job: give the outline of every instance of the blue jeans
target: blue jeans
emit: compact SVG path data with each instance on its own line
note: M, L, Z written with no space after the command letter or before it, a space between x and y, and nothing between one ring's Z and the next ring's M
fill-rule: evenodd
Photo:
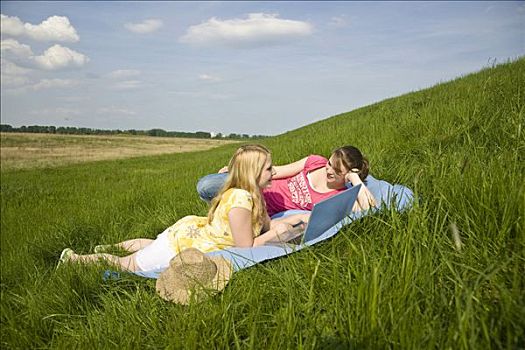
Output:
M221 188L224 184L229 173L213 173L200 178L197 184L197 191L200 198L206 202L210 202L218 193ZM352 184L350 183L346 183L347 188L351 188Z
M197 186L197 191L200 198L206 202L210 202L218 193L224 184L229 173L217 173L215 174L210 174L203 177L198 181Z

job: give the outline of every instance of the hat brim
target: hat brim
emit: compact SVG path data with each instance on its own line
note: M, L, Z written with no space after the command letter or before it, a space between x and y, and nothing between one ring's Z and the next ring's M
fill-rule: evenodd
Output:
M221 256L209 256L207 257L216 264L217 268L217 273L213 280L212 284L217 291L223 290L229 281L232 275L233 269L231 261Z
M204 285L199 286L193 290L189 290L181 288L168 288L166 284L169 274L169 268L161 273L156 283L156 289L159 295L165 300L185 305L189 304L192 298L197 301L201 301L211 294L219 292L223 290L229 281L233 272L232 264L229 260L221 256L207 256L207 258L213 261L217 268L217 272L212 280Z

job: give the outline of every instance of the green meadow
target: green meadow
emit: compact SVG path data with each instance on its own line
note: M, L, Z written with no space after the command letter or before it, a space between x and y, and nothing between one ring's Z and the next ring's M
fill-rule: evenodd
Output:
M405 213L388 210L357 220L327 241L283 258L269 261L235 273L224 292L204 302L185 306L167 303L155 294L155 281L123 273L122 279L103 281L102 274L108 265L88 266L69 265L56 269L59 254L65 246L87 254L98 244L139 237L153 237L180 218L190 214L206 215L207 208L194 191L197 179L224 166L238 145L228 145L207 151L85 163L44 169L1 170L1 343L3 349L60 348L293 349L399 348L403 349L525 349L525 117L525 59L520 59L434 86L345 113L263 141L273 152L274 163L283 164L314 153L328 156L334 148L347 144L358 146L370 160L372 176L389 182L403 184L414 190L418 203Z

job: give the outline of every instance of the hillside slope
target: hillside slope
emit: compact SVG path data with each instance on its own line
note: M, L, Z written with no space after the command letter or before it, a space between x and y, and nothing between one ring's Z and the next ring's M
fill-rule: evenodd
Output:
M347 144L358 146L371 160L371 173L377 178L406 185L415 190L419 203L407 213L385 212L358 220L330 240L300 252L237 273L224 292L206 302L188 307L168 304L155 296L154 281L126 275L119 280L101 281L101 267L70 266L54 270L61 249L70 245L80 252L90 252L94 245L143 236L151 238L183 215L206 213L206 205L197 198L194 185L199 177L222 167L237 146L229 145L210 151L83 164L51 169L1 172L1 343L5 348L148 348L259 348L263 349L386 348L525 348L525 280L523 276L525 261L525 148L524 133L525 59L520 59L426 89L357 109L263 141L272 149L276 165L292 161L311 153L328 155L333 148Z

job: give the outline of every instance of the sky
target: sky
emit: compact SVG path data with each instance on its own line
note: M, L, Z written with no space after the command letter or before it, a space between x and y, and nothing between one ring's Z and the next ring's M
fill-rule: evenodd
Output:
M525 55L525 1L404 2L340 1L275 2L167 1L155 2L1 1L1 122L15 127L34 125L74 126L100 129L145 130L156 128L172 131L277 135L323 119L386 99L432 86Z

